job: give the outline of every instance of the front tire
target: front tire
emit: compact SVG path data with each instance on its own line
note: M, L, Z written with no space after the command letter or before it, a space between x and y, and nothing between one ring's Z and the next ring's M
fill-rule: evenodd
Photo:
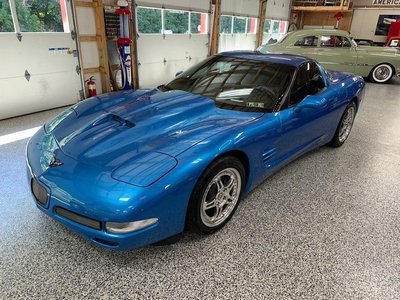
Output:
M354 121L356 113L356 105L354 102L350 102L347 106L341 118L337 128L334 136L328 145L332 147L338 147L342 146L347 139L351 131Z
M375 83L385 83L389 82L393 75L394 74L392 66L384 63L385 64L380 64L374 67L371 71L371 72L369 76L370 81L374 82Z
M223 227L230 219L236 210L244 187L245 179L245 171L242 163L235 157L231 156L227 156L219 159L212 163L203 173L197 183L192 193L189 203L187 214L187 228L191 231L202 234L211 234Z

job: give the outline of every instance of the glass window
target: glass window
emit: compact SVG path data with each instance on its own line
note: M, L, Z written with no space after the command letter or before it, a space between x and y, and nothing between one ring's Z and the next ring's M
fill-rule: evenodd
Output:
M280 29L280 21L273 21L272 24L272 33L279 33Z
M0 0L0 32L13 32L15 31L13 23L10 9L8 0Z
M317 46L318 40L319 39L315 36L306 36L308 37L304 37L295 42L294 46L310 47L314 47Z
M220 18L220 33L232 33L232 16L228 16L222 15Z
M248 18L242 17L233 17L233 33L245 33L246 31L246 19Z
M322 77L319 69L317 65L313 62L308 62L300 66L297 73L295 81L291 90L290 97L290 105L294 105L300 102L308 95L313 95L318 93L323 87L321 83Z
M331 35L329 36L321 36L321 47L351 47L351 43L347 38L342 36Z
M225 57L215 57L195 69L191 73L185 72L185 76L180 76L164 87L167 90L182 90L190 92L194 94L199 94L213 99L218 107L225 109L244 111L255 111L270 112L274 110L277 104L282 98L294 73L294 67L288 65L282 64Z
M271 20L267 19L266 19L264 23L264 32L267 33L271 33Z
M138 32L141 33L148 33L146 34L156 33L161 34L162 28L162 26L161 9L146 8L142 7L138 7L136 11L137 15Z
M182 34L189 33L188 23L189 21L189 12L185 11L171 10L164 10L164 33L167 34Z
M190 15L190 33L195 34L207 34L207 20L208 14L206 13L201 13L191 12Z
M37 1L35 0L15 0L16 12L20 27L21 32L64 32L61 14L60 1L58 0Z
M256 18L250 18L250 16L247 20L247 33L251 33L254 34L257 32L257 23L258 19Z

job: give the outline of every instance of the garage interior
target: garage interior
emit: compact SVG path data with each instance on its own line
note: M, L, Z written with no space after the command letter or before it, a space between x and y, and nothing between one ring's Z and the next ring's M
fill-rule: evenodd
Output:
M362 299L399 299L400 289L400 79L395 77L386 84L366 83L365 97L348 140L341 148L322 147L308 153L276 172L242 200L234 216L227 225L213 235L203 236L186 232L177 243L161 246L152 245L126 252L110 251L97 246L37 210L28 182L25 158L28 139L45 123L72 105L90 96L87 81L94 77L97 94L116 91L121 88L123 77L116 44L119 26L115 13L118 8L116 1L46 1L57 8L59 20L48 19L45 24L36 17L23 15L34 11L32 1L18 0L0 1L0 87L1 91L0 114L0 299ZM132 88L152 88L171 81L177 73L187 69L213 54L234 50L255 50L258 46L283 37L290 28L299 29L333 28L349 31L354 38L371 40L380 48L387 36L378 31L380 15L400 17L400 6L388 1L366 0L341 1L237 0L146 0L132 1L133 23L129 29L131 64ZM178 34L166 26L165 19L177 13L187 26Z

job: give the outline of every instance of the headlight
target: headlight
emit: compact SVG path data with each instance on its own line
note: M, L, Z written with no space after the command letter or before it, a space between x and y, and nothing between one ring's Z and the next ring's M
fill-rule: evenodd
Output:
M106 225L106 230L111 233L127 233L139 230L152 225L158 222L158 218L151 218L149 219L132 222L116 223L118 222L107 222Z

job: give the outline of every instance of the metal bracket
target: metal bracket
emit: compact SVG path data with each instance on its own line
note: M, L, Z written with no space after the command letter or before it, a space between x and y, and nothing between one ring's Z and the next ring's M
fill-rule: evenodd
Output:
M78 64L77 66L76 64L76 72L79 76L81 73L81 69Z
M19 31L18 33L17 31L16 36L20 43L22 40L22 35Z
M72 50L73 57L78 57L79 53L78 54L78 50Z
M74 30L71 30L71 36L72 40L75 40L76 38L76 34Z
M30 72L29 74L28 70L25 70L25 74L24 74L27 81L29 82L31 77Z
M79 89L79 94L80 100L83 100L84 98L84 92L82 88L80 91Z

